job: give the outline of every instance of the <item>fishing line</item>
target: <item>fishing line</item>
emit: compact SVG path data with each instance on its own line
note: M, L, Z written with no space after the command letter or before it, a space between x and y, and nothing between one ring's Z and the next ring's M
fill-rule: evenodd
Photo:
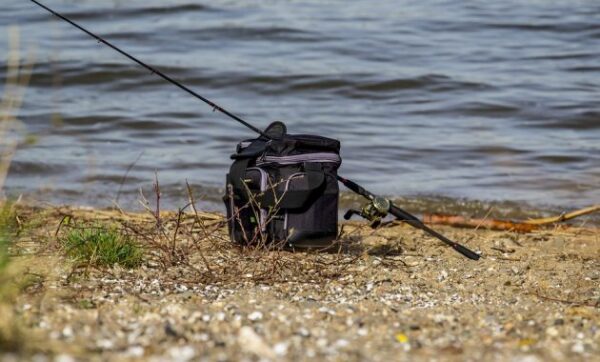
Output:
M167 81L183 90L212 107L214 111L219 111L255 132L268 139L271 139L259 129L239 117L235 115L208 99L200 95L191 89L155 68L149 65L126 52L122 50L108 41L79 25L73 21L35 0L30 0L34 3L54 15L75 27L104 44L157 75Z

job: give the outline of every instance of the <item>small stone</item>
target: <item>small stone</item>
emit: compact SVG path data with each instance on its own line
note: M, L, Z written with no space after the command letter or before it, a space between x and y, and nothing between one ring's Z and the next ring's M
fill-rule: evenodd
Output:
M304 337L309 337L310 335L310 331L305 328L300 328L297 333L301 336Z
M278 356L281 357L285 356L287 354L289 345L285 342L281 342L276 344L275 345L273 348L274 353Z
M180 361L187 361L191 360L195 357L196 353L193 347L192 347L188 345L187 346L177 347L173 347L168 350L168 354L173 360Z
M126 354L127 356L132 357L140 358L141 357L144 355L144 348L140 346L132 346L127 349Z
M182 293L187 291L188 290L187 286L183 285L176 284L175 287L176 291Z
M581 354L585 352L585 347L583 343L579 341L578 341L574 343L571 349L572 352Z
M96 344L98 348L108 350L113 348L114 344L111 340L105 339L99 339Z
M442 281L446 279L447 279L448 275L448 272L446 270L442 270L439 275L437 279L438 281Z
M57 355L54 359L54 362L75 362L74 356L73 358L72 356L65 354L59 354L61 355Z
M252 328L248 326L243 326L240 330L238 337L238 343L241 348L246 351L254 354L261 358L271 359L275 359L276 355L275 353Z
M555 337L559 335L559 331L554 327L550 327L546 329L546 334L551 337Z
M325 338L319 338L318 340L317 338L316 345L320 348L325 348L329 344L327 339Z
M248 315L248 319L252 321L257 321L262 320L263 316L262 312L258 311L255 311Z
M340 348L346 347L350 344L348 340L344 339L340 339L335 342L335 347Z
M68 339L73 337L73 331L71 327L69 326L65 326L62 331L62 335L63 337Z
M179 337L179 333L177 331L171 324L167 322L165 325L164 330L166 335L172 337Z

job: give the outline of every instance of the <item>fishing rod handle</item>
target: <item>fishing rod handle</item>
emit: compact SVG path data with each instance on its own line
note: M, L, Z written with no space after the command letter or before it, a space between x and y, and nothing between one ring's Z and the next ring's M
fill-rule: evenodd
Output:
M420 229L435 237L450 246L455 250L460 253L464 256L472 260L479 260L480 255L458 243L453 241L441 234L425 225L424 223L417 218L411 214L407 212L392 204L391 203L390 209L390 213L396 217L400 220L405 222L416 228Z
M455 243L452 247L458 252L462 254L464 256L472 260L476 261L480 259L480 255L458 243Z

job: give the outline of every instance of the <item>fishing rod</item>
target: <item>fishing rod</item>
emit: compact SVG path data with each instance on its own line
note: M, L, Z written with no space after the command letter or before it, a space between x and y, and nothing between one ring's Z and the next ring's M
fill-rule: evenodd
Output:
M194 91L155 68L145 63L114 45L108 41L88 30L61 14L49 8L36 0L31 0L32 2L59 18L94 38L99 42L104 44L133 61L140 65L167 81L190 94L196 98L199 99L210 106L215 110L224 114L267 139L271 139L265 133L241 118L235 115L208 99L200 95Z
M349 210L344 217L348 220L352 215L357 214L362 216L369 220L374 221L376 225L389 213L393 215L398 219L405 222L414 227L422 230L444 242L466 257L473 260L478 260L480 256L467 248L449 239L423 224L419 219L398 207L394 205L391 201L373 194L354 182L336 175L337 179L348 188L358 194L368 199L371 202L360 211L354 210ZM32 2L90 36L152 72L172 84L188 93L212 107L216 110L245 126L267 140L272 140L272 137L239 117L235 115L208 99L202 96L164 73L140 60L126 52L99 36L81 26L68 18L44 5L36 0L31 0Z
M348 188L354 192L366 198L370 201L361 211L351 209L343 216L346 220L350 219L355 214L373 222L375 228L389 212L399 220L403 221L416 228L422 230L440 240L454 249L466 257L473 260L478 260L480 255L460 244L451 240L427 226L416 217L395 205L389 200L373 194L353 181L346 179L338 175L337 179Z

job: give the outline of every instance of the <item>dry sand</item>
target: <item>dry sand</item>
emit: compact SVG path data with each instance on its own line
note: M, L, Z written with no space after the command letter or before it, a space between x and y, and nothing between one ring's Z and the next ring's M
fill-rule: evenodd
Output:
M482 253L483 258L475 263L420 232L405 225L391 225L374 231L359 223L345 224L340 253L305 253L242 251L226 242L222 227L210 240L193 241L199 229L188 216L180 227L175 248L187 255L166 255L167 251L154 251L145 266L134 270L75 267L62 256L54 235L63 213L80 220L111 220L151 228L152 219L106 212L62 209L43 211L43 221L22 235L17 247L26 270L37 278L18 299L14 309L25 330L26 350L4 354L4 359L17 359L21 357L106 360L335 360L342 361L365 360L493 360L536 361L600 360L600 234L597 229L548 230L529 234L437 227L441 232ZM175 228L173 219L165 221L164 243ZM217 216L205 215L210 225L219 221ZM34 220L40 211L22 217ZM153 240L142 241L155 248Z

